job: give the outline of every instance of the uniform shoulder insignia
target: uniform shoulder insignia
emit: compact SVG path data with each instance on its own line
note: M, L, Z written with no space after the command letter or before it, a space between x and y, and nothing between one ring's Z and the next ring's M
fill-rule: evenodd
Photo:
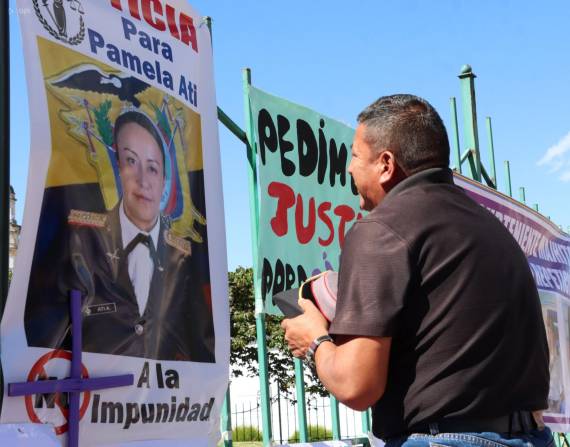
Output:
M191 242L181 237L176 235L170 230L164 230L164 237L167 244L183 252L185 256L191 256Z
M103 228L106 226L108 217L106 214L85 211L72 209L69 214L67 219L69 224L73 225L82 226L87 226L99 228Z

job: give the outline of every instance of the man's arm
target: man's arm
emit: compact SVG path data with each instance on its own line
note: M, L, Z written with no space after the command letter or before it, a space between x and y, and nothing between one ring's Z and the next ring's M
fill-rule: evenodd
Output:
M363 411L377 402L383 395L386 383L391 338L352 336L343 335L337 338L337 344L327 343L320 344L315 357L318 375L323 384L338 400L354 410Z
M324 386L341 402L351 408L361 411L371 406L382 397L386 384L391 337L371 337L344 335L338 336L335 344L329 342L321 343L316 352L315 359L318 375ZM315 338L328 333L328 323L314 305L308 300L299 301L304 313L296 318L283 320L282 326L285 331L285 337L294 356L302 358L306 353L311 343Z

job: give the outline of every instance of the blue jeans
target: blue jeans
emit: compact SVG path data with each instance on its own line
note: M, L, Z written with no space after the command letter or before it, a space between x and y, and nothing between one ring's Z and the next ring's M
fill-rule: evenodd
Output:
M487 432L481 433L441 433L436 435L420 434L413 434L405 437L392 439L387 442L385 447L534 447L554 447L554 440L549 427L542 430L535 429L528 434L518 434L509 437L507 434L503 434Z

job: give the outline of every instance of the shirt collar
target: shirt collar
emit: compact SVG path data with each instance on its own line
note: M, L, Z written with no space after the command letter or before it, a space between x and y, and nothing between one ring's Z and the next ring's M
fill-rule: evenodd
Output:
M141 230L134 224L129 219L124 211L124 205L122 199L119 208L119 217L121 229L122 243L124 249L131 240L135 238L140 232L146 235L150 235L153 241L155 247L157 247L159 232L160 225L159 224L160 218L157 219L157 221L151 230L148 232Z
M437 184L439 183L454 184L452 171L446 167L444 168L439 167L435 168L431 168L420 171L408 177L403 180L390 190L386 197L394 196L405 190L421 184Z

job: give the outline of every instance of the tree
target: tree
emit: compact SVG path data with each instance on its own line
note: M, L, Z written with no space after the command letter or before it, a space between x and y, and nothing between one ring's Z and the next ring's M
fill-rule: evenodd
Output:
M230 357L231 371L234 376L238 377L244 374L249 377L258 376L258 357L256 335L255 306L252 268L239 267L233 272L229 272L231 353ZM293 358L284 339L284 333L280 326L281 317L266 314L266 337L268 352L268 368L270 379L276 383L280 390L289 396L294 386L295 380ZM318 379L305 367L305 392L324 396L328 394Z

